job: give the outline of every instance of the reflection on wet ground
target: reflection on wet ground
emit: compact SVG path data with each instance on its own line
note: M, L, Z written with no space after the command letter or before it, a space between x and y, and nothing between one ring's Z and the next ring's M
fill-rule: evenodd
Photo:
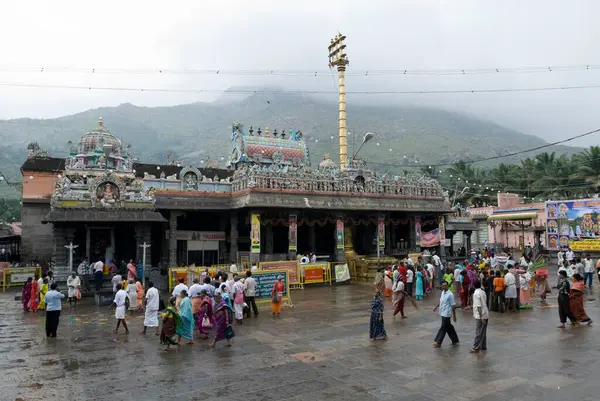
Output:
M391 317L391 300L386 300L386 328L390 339L386 342L369 342L368 323L370 313L371 287L364 285L310 288L293 292L294 308L284 308L281 319L270 318L268 310L237 327L233 348L218 345L216 350L209 349L204 341L167 352L162 351L154 334L140 335L144 319L140 314L129 319L131 334L114 335L114 312L92 306L90 298L74 310L65 303L57 339L45 339L43 314L23 313L12 292L0 295L3 307L0 313L0 367L2 374L0 400L245 400L429 400L459 401L470 400L600 400L600 361L596 327L557 329L558 315L554 293L549 299L551 307L512 314L492 314L488 332L488 352L475 355L468 353L475 332L471 312L459 310L456 328L462 344L452 348L447 341L441 349L432 349L431 345L439 324L438 316L430 311L437 301L437 295L422 302L419 312L407 304L408 319L394 321ZM587 312L600 323L598 305L595 300L586 302Z

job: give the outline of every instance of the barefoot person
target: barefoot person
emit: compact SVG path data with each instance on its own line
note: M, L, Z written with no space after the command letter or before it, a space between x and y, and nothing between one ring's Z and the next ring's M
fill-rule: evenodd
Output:
M52 289L47 293L45 297L46 305L46 333L47 337L55 338L57 336L57 332L61 310L61 300L64 298L64 294L63 294L57 290L57 283L52 283L50 288Z
M556 327L561 328L565 328L565 324L568 318L574 324L574 319L571 313L570 306L570 299L569 299L571 287L569 280L567 279L567 275L566 270L560 270L558 273L558 280L556 288L558 291L558 307L560 323L561 324Z
M226 339L228 348L232 345L231 339L233 335L231 316L232 314L231 309L222 297L222 293L216 292L215 297L216 308L215 309L215 337L210 346L214 348L217 342Z
M158 316L159 304L160 296L158 290L154 286L153 282L150 281L148 284L148 289L145 298L145 314L143 334L146 334L147 327L155 327L155 335L159 335L159 325Z
M194 317L193 317L191 301L187 295L187 290L181 290L180 295L181 301L179 307L179 312L181 319L182 323L177 333L179 336L178 342L181 343L181 338L187 339L187 344L194 344L193 338L194 324Z
M584 308L584 297L585 281L583 277L580 273L575 273L572 278L573 281L570 292L570 310L576 324L583 323L587 323L587 325L592 325L592 320L587 314Z
M182 323L181 318L177 311L175 307L176 301L176 297L172 296L169 300L169 305L166 310L166 311L162 313L162 326L160 336L160 342L162 345L166 345L165 351L169 349L171 345L175 345L179 346L177 331Z
M392 294L392 303L395 308L393 314L394 319L399 312L402 319L407 318L404 314L404 283L402 282L402 278L399 274L392 288L393 293Z
M369 336L371 340L387 340L387 334L384 325L384 320L383 316L384 312L384 304L381 298L381 292L378 290L376 290L371 306L370 329Z
M442 320L441 326L435 338L433 346L435 348L440 348L447 333L450 338L453 345L459 344L459 339L452 323L452 319L456 324L456 305L453 294L448 289L447 283L442 283L442 290L439 303L433 310L435 313L438 309Z
M481 282L477 279L474 283L475 290L473 294L473 315L476 322L476 332L473 346L470 352L473 353L477 353L481 350L487 350L487 330L489 315L487 304L487 297L485 291L481 289Z
M122 285L120 283L116 285L117 291L113 303L109 307L109 309L116 308L115 315L117 322L116 328L114 332L117 333L120 325L122 323L127 335L129 332L125 319L126 311L129 300L127 292L122 289Z

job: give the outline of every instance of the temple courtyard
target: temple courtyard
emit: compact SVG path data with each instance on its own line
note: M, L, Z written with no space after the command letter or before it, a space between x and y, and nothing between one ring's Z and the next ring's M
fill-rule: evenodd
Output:
M596 400L600 398L600 350L598 346L598 326L557 329L556 293L550 294L550 308L521 311L516 314L491 314L488 333L488 352L469 354L475 326L471 311L458 311L457 331L462 344L454 348L447 337L441 349L432 349L432 343L440 322L438 315L431 311L437 302L437 292L422 302L418 311L407 303L407 319L392 321L391 299L386 299L386 325L389 341L372 343L368 338L371 291L370 285L345 285L292 291L293 308L284 308L281 319L272 319L269 310L237 327L233 348L218 343L215 351L202 341L164 352L155 334L141 335L143 316L129 318L131 334L114 334L114 311L96 307L88 297L75 310L64 304L57 340L44 338L44 314L23 313L19 301L14 301L15 290L1 295L0 343L2 380L0 387L0 400L245 400L396 400L400 401L531 400ZM585 306L589 315L600 323L600 308L591 294Z

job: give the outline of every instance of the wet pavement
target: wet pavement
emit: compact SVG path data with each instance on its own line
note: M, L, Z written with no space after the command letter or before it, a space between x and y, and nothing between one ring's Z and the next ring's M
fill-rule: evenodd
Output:
M439 326L439 317L430 310L437 302L437 294L424 300L419 311L407 304L407 319L392 321L391 301L387 298L385 314L388 342L372 342L368 339L371 287L366 285L311 288L292 292L294 308L284 308L280 319L272 319L268 310L237 328L232 349L218 343L216 351L208 348L204 340L165 353L154 334L140 335L144 319L141 314L129 319L131 334L114 335L114 312L93 306L88 298L76 310L64 305L57 339L45 339L43 314L23 313L13 293L1 294L0 344L2 381L0 385L0 400L245 400L356 400L444 401L487 400L600 400L600 351L598 347L598 326L557 329L558 317L555 294L550 294L551 307L510 314L491 314L488 332L488 352L469 354L475 325L470 311L458 311L456 328L462 343L457 347L450 346L447 338L441 349L432 349L432 342ZM587 313L600 324L600 310L596 301L587 301Z

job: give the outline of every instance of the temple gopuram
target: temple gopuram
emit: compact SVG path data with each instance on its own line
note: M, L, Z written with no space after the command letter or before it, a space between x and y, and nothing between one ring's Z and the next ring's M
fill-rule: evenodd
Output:
M209 266L233 261L250 263L273 260L295 260L298 254L315 253L322 261L373 260L380 249L380 258L400 258L425 246L435 231L440 236L440 218L451 210L441 187L436 181L423 176L380 174L369 169L363 160L351 159L342 172L327 154L315 167L311 163L309 149L300 130L281 132L249 128L237 123L232 126L229 168L203 168L172 163L165 165L135 163L130 148L106 128L100 118L97 128L85 134L76 145L71 143L67 159L51 157L36 146L30 146L29 156L21 168L23 179L22 259L52 260L57 267L68 265L69 246L73 246L73 261L75 265L81 261L141 259L143 244L149 245L146 264L163 268L188 265Z

